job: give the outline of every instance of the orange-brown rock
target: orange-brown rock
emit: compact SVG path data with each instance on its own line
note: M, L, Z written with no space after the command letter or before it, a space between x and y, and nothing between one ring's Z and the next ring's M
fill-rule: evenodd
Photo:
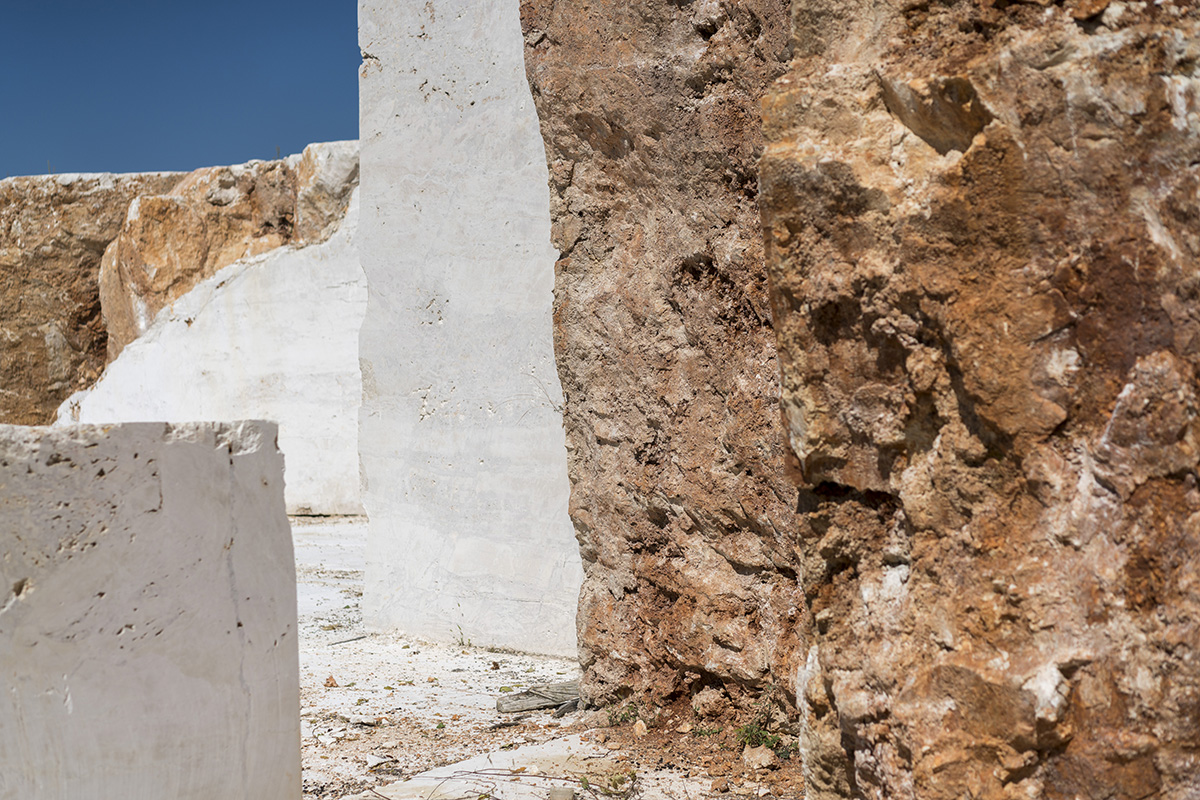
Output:
M58 175L10 178L0 181L0 326L0 423L39 425L52 422L56 408L69 394L93 382L106 363L106 333L101 319L97 280L102 253L119 231L131 199L141 194L158 194L170 190L183 175L166 173L121 175Z
M117 237L105 252L100 271L100 296L108 337L109 361L148 328L158 311L228 264L289 244L307 244L325 239L345 211L349 195L357 180L357 146L354 141L310 145L301 156L280 160L200 169L187 175L166 194L141 196L134 201Z
M1191 2L901 2L796 0L793 15L796 60L764 104L767 148L761 165L761 199L783 384L782 409L801 491L804 589L814 620L810 655L798 678L808 797L1121 799L1200 797L1200 423L1196 381L1200 354L1200 23Z
M578 619L584 698L600 704L638 693L658 700L703 695L713 714L735 699L775 684L782 704L790 707L795 658L806 653L795 635L804 612L795 549L795 489L784 474L785 446L778 424L778 377L756 201L756 165L761 149L758 101L788 58L788 13L784 0L679 3L654 0L598 0L589 4L530 0L522 4L527 70L541 122L550 172L553 240L561 255L555 270L555 348L563 388L572 496L569 506L586 568Z

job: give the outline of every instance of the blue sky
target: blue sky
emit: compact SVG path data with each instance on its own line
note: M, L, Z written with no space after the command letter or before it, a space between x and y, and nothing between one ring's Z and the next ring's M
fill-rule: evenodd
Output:
M358 137L356 0L200 0L196 2L136 0L0 0L0 176L60 172L126 172L193 169L295 152L313 142Z

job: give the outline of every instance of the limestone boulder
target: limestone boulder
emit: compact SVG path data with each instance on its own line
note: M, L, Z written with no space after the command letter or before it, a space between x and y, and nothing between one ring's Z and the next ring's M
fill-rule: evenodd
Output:
M66 430L0 425L0 682L0 799L168 797L184 800L293 800L301 795L296 584L292 542L283 501L283 462L271 422L76 426Z
M796 679L809 798L1193 798L1200 789L1200 730L1195 713L1200 692L1200 505L1196 369L1200 351L1195 273L1200 259L1200 86L1194 68L1200 49L1200 24L1190 3L884 3L799 0L792 5L796 59L764 103L766 146L760 184L787 437L797 468L804 595L813 615L812 648Z
M783 707L792 707L791 678L805 653L799 633L806 612L797 578L796 489L785 474L786 445L778 423L778 367L759 225L757 163L761 150L759 99L784 70L790 53L788 3L764 0L683 3L601 0L587 4L532 0L521 4L527 72L540 119L550 176L553 243L560 253L555 269L555 352L563 388L571 494L570 513L586 567L578 620L585 697L594 703L612 702L635 693L667 701L730 695L740 701L775 685Z

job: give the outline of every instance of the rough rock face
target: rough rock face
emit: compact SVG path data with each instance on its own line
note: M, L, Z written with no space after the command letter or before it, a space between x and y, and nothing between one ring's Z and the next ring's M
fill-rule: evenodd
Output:
M325 239L344 213L352 189L357 182L357 142L338 142L309 145L302 155L276 161L252 161L242 165L205 168L192 172L165 194L141 196L133 202L118 236L105 251L100 271L100 297L108 338L109 361L149 327L159 310L226 265L289 244L306 244Z
M157 194L169 191L183 176L177 173L122 175L58 175L8 178L0 182L0 337L0 421L16 424L44 424L53 418L55 409L69 393L95 380L106 362L106 334L101 318L96 280L103 251L118 233L131 199L141 194Z
M602 0L583 6L550 0L522 2L527 71L540 116L550 171L553 242L562 254L555 270L555 346L563 388L572 495L570 509L586 568L578 619L585 697L598 704L636 693L666 699L704 693L706 710L720 711L720 687L735 695L779 685L787 706L803 606L794 547L796 489L783 473L785 446L778 423L778 373L756 205L756 165L760 152L759 99L788 58L788 15L785 1L685 2Z
M1190 4L1069 1L1062 5L989 2L899 3L796 1L794 9L796 60L764 106L768 146L761 167L762 206L782 371L785 426L800 469L804 583L815 625L808 661L798 676L809 798L1194 798L1200 794L1200 421L1198 411L1200 208L1200 25Z

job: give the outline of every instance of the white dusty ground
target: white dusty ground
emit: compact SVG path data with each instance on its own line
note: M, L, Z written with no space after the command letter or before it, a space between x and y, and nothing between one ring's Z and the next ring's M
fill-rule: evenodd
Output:
M302 755L305 798L340 798L474 756L552 737L561 725L549 712L534 712L513 726L514 715L499 715L494 700L507 688L516 691L531 684L569 681L578 677L578 665L572 660L492 652L469 645L438 645L403 636L380 634L364 635L360 606L366 543L366 522L361 518L300 518L292 519L297 562L300 656ZM338 686L326 686L330 676Z
M432 644L412 637L364 632L360 607L367 531L364 518L296 518L292 518L298 581L302 757L304 798L367 800L552 800L550 788L572 789L575 800L700 800L704 798L795 798L792 794L774 795L752 775L730 776L729 788L713 791L714 773L678 753L654 760L618 744L609 732L589 730L607 724L605 711L575 712L556 720L550 710L518 715L497 713L494 701L504 693L532 685L576 680L580 673L575 660L499 652L473 646L464 639L458 645Z

